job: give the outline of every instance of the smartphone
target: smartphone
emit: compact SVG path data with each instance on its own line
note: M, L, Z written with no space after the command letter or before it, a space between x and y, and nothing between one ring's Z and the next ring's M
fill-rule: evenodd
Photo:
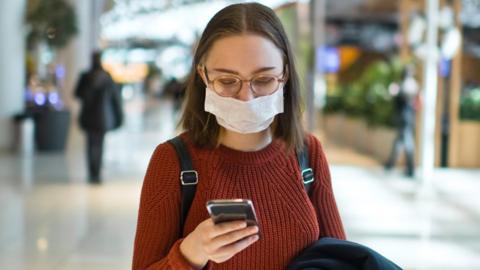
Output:
M223 222L243 220L247 221L247 226L258 226L257 218L252 201L247 199L233 199L229 200L211 200L206 203L207 210L215 224L218 224Z

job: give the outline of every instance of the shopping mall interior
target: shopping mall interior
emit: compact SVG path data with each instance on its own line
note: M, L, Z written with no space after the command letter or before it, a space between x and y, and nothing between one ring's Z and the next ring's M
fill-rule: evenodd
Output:
M185 131L178 124L182 116L186 87L196 46L208 21L222 8L241 1L218 0L8 0L0 2L0 202L0 268L7 270L131 269L141 190L148 164L156 146ZM367 246L381 254L404 269L419 270L480 270L480 198L476 193L480 187L480 0L267 0L259 2L273 9L285 28L295 56L304 105L303 116L305 129L316 136L322 144L328 161L336 201L348 240ZM85 131L80 124L81 101L76 93L82 73L93 64L91 54L101 50L101 66L112 78L121 99L122 122L106 134L104 140L101 175L98 179L89 174ZM402 123L403 111L398 111L401 89L414 89L408 100L412 115ZM411 132L411 143L407 140L404 132Z

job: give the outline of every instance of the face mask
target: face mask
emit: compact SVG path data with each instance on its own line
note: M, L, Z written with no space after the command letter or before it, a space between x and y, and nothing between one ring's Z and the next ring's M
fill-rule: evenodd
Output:
M243 101L228 97L223 97L215 93L214 91L206 88L205 111L215 114L218 124L227 129L236 132L244 134L260 132L268 128L273 121L275 116L280 113L283 113L284 107L283 88L268 96L263 96L247 101Z

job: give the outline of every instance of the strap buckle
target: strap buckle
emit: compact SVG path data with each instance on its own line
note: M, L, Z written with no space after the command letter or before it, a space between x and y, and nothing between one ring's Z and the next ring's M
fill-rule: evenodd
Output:
M302 173L303 182L304 184L308 184L314 182L314 177L313 170L311 168L307 168L307 169L302 170L301 175Z
M197 171L193 170L188 170L184 171L181 171L180 179L182 184L182 185L186 186L190 185L194 185L198 184L198 175Z

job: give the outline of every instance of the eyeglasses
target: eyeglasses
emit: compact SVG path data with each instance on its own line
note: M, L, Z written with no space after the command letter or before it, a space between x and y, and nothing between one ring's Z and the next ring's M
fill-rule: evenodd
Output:
M279 76L261 74L254 76L249 80L244 80L238 76L234 75L222 75L217 77L212 80L209 79L207 71L206 66L204 66L204 70L207 81L211 86L215 92L221 96L228 97L234 97L238 95L243 86L243 82L249 83L250 87L255 97L269 95L273 93L279 89L281 83L285 83L286 79L285 80L284 72Z

